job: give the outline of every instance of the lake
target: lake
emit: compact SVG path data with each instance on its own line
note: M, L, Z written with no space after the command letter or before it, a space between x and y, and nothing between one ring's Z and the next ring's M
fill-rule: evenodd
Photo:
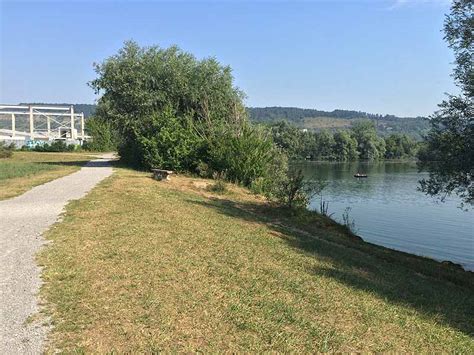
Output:
M428 257L441 261L447 260L460 264L467 270L474 270L474 212L472 208L467 212L458 208L460 201L456 198L448 198L443 204L417 190L419 180L428 174L419 173L415 162L365 162L343 163L305 162L294 164L295 168L301 168L307 179L322 179L328 183L322 194L323 199L329 203L329 214L333 214L332 218L340 222L345 209L350 206L349 216L355 223L355 232L366 241L394 249ZM311 201L310 208L319 210L321 196L317 196ZM357 172L368 174L368 178L358 179L352 176Z

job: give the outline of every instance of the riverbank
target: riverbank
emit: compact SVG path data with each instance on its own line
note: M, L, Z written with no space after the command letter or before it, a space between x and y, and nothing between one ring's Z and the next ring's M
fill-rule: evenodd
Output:
M54 324L49 350L97 352L146 352L162 350L191 351L420 351L473 352L474 278L472 274L432 261L368 244L349 237L341 227L327 219L309 212L294 215L267 203L239 187L229 185L226 194L216 194L209 191L210 181L178 176L167 183L152 180L149 174L118 168L116 173L98 186L86 197L69 205L64 219L45 235L51 242L38 259L44 266L42 296Z
M375 244L417 255L423 255L441 261L450 261L463 266L466 270L474 270L472 235L473 235L473 211L465 211L459 208L461 201L454 196L447 196L444 202L440 202L419 191L419 181L428 177L427 173L420 172L415 162L373 162L356 164L346 163L303 163L294 167L302 170L305 177L310 180L322 180L327 183L323 193L323 198L329 205L329 213L340 222L346 209L350 208L350 218L354 220L356 233L365 240ZM311 202L310 209L319 209L320 196ZM369 176L365 179L355 179L354 174L361 171Z

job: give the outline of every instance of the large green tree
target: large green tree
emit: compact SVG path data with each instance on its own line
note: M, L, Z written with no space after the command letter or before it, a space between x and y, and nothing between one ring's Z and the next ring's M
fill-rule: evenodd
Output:
M242 100L245 95L233 85L231 69L218 63L213 57L200 60L174 46L166 49L156 47L141 47L130 41L115 55L95 66L98 77L90 84L101 96L97 113L105 122L112 122L119 133L121 141L119 152L124 161L144 167L156 166L188 171L196 161L199 149L205 149L215 134L230 131L237 136L247 122L245 109Z
M386 159L400 159L405 158L414 157L418 145L416 141L408 135L404 134L394 133L385 138L386 147L385 156Z
M333 148L333 152L335 160L344 161L349 161L356 160L358 157L357 147L358 145L356 140L352 137L348 131L339 131L334 134L334 140L335 142Z
M385 143L384 138L378 137L374 122L369 120L363 120L357 122L353 124L352 129L352 137L357 141L358 145L357 149L360 159L374 160L379 159L384 157L385 151Z
M180 171L198 172L204 176L220 176L250 187L256 180L269 189L279 185L276 177L284 177L287 169L286 158L273 142L270 132L253 126L248 122L243 102L244 94L234 86L230 67L222 65L213 58L198 59L174 46L166 49L156 47L141 47L133 42L126 42L124 47L115 55L96 65L97 78L90 84L101 96L96 114L100 121L111 125L119 136L119 154L125 162L144 168L156 167Z
M453 73L454 80L461 92L457 95L450 95L439 105L439 109L431 119L431 129L425 140L426 146L420 155L421 167L429 171L429 178L421 180L421 189L428 194L444 197L450 194L454 193L460 196L464 203L470 204L474 203L474 75L474 44L473 40L474 24L474 2L470 0L453 0L450 14L446 16L444 25L445 39L455 55L455 67Z

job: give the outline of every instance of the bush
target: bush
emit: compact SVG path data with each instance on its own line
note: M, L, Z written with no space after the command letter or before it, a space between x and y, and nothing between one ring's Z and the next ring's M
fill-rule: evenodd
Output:
M113 151L117 150L118 142L117 132L114 129L111 123L101 119L98 117L90 117L86 122L86 127L87 133L93 138L90 140L88 140L83 143L83 149L91 151L97 151L101 152L108 151Z
M202 141L192 129L191 125L181 122L177 119L174 111L169 107L162 112L152 114L142 118L142 123L141 128L137 128L132 135L127 136L123 141L119 147L119 153L121 157L125 162L135 166L147 168L156 167L178 171L190 171L195 170L197 163L197 154Z
M302 171L299 170L294 172L289 172L285 179L274 185L273 195L279 203L291 209L306 208L313 197L322 191L324 187L324 183L320 181L305 181Z
M71 152L75 150L76 150L76 145L72 144L68 145L65 141L61 140L56 140L51 143L49 143L39 144L32 148L31 150L39 152Z
M251 186L254 181L259 178L267 179L271 176L272 164L276 153L278 153L268 132L262 128L245 125L239 135L231 132L223 132L215 137L209 147L209 165L213 171L225 171L227 175L228 180L242 184L245 186Z
M226 177L225 173L217 173L217 172L212 175L215 181L215 183L214 184L208 187L208 190L212 192L219 193L223 193L227 191L227 186L225 182Z
M0 141L0 159L9 158L13 155L13 152L15 148L15 145L12 143L8 144L2 141Z
M211 138L220 127L236 132L246 119L245 108L242 102L243 93L233 86L233 79L230 68L219 63L212 57L200 60L174 46L167 49L156 47L139 47L135 42L127 42L118 54L96 66L98 78L90 83L92 87L103 94L99 101L97 116L117 129L120 139L119 151L121 158L131 165L143 168L155 166L179 171L186 170L194 171L200 159L207 162L206 157L201 155L207 151Z
M196 169L196 172L199 176L204 178L207 177L211 176L211 170L208 164L200 160L197 165L195 171Z
M120 141L118 148L121 159L130 165L140 168L157 167L170 170L195 172L204 177L211 177L214 172L226 174L226 179L249 186L258 179L262 179L261 188L267 192L271 190L272 180L279 176L282 167L275 165L276 158L283 155L275 146L268 130L250 125L243 102L244 94L234 86L230 67L220 65L213 57L200 60L176 47L165 49L157 47L139 47L135 42L127 42L118 54L96 66L97 78L90 84L96 91L102 93L96 114L100 122L106 122L117 131ZM96 123L99 131L105 128Z

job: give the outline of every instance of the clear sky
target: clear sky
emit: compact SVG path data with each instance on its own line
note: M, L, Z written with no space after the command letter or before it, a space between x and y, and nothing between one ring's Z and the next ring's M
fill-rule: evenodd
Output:
M443 40L442 26L445 14L449 11L449 0L371 0L295 1L176 1L172 2L156 1L22 1L0 0L0 103L45 102L92 103L97 99L86 83L95 77L92 65L115 53L128 38L144 45L156 44L165 47L175 44L201 58L211 56L232 67L236 83L248 96L246 104L250 106L291 106L332 110L337 108L410 116L431 114L447 92L455 92L451 76L453 56Z

